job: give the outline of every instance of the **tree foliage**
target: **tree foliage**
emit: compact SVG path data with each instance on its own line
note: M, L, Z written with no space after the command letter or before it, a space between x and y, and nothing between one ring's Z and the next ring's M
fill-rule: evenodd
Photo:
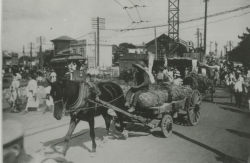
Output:
M242 36L238 36L239 40L240 38L241 40L237 46L230 52L229 53L229 61L234 61L243 63L245 65L249 65L250 63L250 29L248 28L246 28L247 33L243 33L243 35Z

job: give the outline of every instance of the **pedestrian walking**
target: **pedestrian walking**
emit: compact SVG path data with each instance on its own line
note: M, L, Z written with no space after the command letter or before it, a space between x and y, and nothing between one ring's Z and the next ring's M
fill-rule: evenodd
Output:
M219 73L217 68L216 67L214 74L214 85L217 86L217 82L219 79Z
M236 81L234 86L235 94L235 99L237 107L241 108L241 101L243 90L243 83L241 79L240 78L239 76L237 80L238 81Z
M11 86L10 85L11 95L10 100L12 104L11 112L14 113L20 112L18 111L20 108L19 109L20 105L20 99L19 101L20 96L20 92L19 90L20 84L19 80L21 79L21 75L20 74L16 72L16 73L13 74L13 80Z
M35 73L31 73L30 76L30 81L29 81L27 86L26 89L26 95L28 98L26 107L25 112L26 113L28 112L28 108L31 107L35 107L35 108L39 107L39 101L37 97L37 86L36 75Z

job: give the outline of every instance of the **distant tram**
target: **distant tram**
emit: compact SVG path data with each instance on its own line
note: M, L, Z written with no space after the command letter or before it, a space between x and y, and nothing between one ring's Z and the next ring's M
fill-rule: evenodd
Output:
M81 65L84 64L87 66L87 59L82 56L81 54L72 53L68 53L66 54L62 54L54 56L50 62L51 67L54 69L57 75L57 77L61 78L65 77L65 74L70 71L69 70L68 65L72 63L76 63L77 66L76 69L73 74L73 80L79 80L83 79L85 73L82 71L84 70L80 70Z

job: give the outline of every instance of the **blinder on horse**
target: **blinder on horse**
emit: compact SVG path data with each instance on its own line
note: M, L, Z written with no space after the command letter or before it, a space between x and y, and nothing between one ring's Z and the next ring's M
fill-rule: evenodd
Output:
M72 112L79 111L81 107L82 108L81 110L89 109L88 108L87 109L88 105L86 102L90 99L92 98L92 94L89 91L89 86L87 84L83 83L79 83L79 93L77 99L72 104L68 104L68 101L71 95L65 94L66 92L64 88L62 97L63 96L60 100L54 101L54 104L61 102L62 102L63 108L64 110L65 108L66 112ZM67 98L66 99L66 102L64 102L64 98L63 97ZM56 93L56 91L54 95L55 97Z

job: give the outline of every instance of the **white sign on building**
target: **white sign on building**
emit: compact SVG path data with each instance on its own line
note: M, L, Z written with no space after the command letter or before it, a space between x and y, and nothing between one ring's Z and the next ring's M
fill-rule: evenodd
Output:
M111 67L112 65L112 42L110 40L100 39L99 50L99 63L99 67ZM96 56L97 54L97 47L95 47L95 42L94 38L88 38L86 42L86 51L87 57L92 57L96 59L96 66L97 64L97 59L98 57Z

